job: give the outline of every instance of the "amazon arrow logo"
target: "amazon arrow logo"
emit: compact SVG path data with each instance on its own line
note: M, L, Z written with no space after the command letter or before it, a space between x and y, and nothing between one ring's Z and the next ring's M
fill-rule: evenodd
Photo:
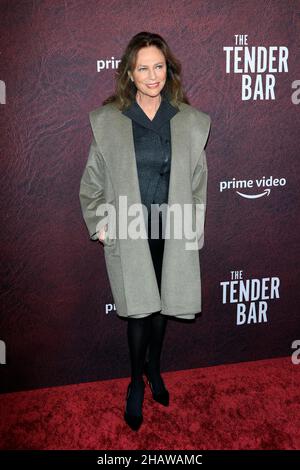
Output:
M244 194L238 191L236 191L236 193L245 198L252 199L254 199L262 197L267 195L268 196L269 196L271 191L270 189L266 189L265 191L259 194L255 195Z

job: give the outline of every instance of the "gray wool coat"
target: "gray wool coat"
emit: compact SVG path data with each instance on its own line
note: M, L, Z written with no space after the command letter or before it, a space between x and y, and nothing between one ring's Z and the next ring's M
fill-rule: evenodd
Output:
M205 210L193 211L193 229L197 218L202 231L198 236L198 249L186 249L186 241L192 241L184 236L177 238L172 230L172 223L166 222L170 229L169 236L165 238L160 295L147 237L135 238L118 236L120 212L125 210L118 197L126 195L126 208L128 220L129 208L132 204L142 204L139 186L131 119L123 114L112 102L95 109L89 113L93 136L86 165L81 179L79 196L82 213L91 240L97 240L99 228L106 224L114 226L115 230L104 242L104 253L107 272L117 313L121 317L141 318L158 311L165 315L185 319L194 319L196 314L201 312L201 280L199 252L204 242L204 223L206 211L207 181L207 166L205 148L212 120L209 115L185 103L179 103L179 112L170 120L172 157L169 187L168 208L174 204L184 209L185 203L193 206L200 203ZM116 219L112 220L96 209L103 204L111 205L115 209Z

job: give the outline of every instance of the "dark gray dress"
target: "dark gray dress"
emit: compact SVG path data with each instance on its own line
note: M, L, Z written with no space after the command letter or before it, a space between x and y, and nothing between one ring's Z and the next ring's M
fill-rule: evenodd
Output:
M159 218L159 238L151 238L151 204L159 204L168 203L169 182L171 165L171 139L170 120L179 110L171 104L165 96L162 96L162 100L153 120L150 120L136 100L127 108L122 112L132 120L132 125L137 167L141 197L141 202L146 206L148 213L148 240L158 285L160 291L162 262L164 246L164 238L162 232L162 217Z

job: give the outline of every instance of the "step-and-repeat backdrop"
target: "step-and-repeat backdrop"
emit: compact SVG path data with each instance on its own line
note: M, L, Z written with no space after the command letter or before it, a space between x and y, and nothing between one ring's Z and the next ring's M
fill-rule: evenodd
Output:
M90 240L83 220L78 196L80 180L85 165L92 136L88 114L114 91L114 79L119 60L130 38L140 31L156 32L163 36L182 65L184 87L191 104L212 116L212 127L206 151L208 168L208 189L205 246L200 252L202 283L202 313L193 321L169 320L162 356L162 371L169 371L290 355L300 342L299 236L300 112L299 1L217 0L114 1L80 0L10 1L1 1L0 87L1 151L1 280L0 357L1 391L9 391L130 376L130 367L126 333L127 322L117 316L105 266L103 246Z

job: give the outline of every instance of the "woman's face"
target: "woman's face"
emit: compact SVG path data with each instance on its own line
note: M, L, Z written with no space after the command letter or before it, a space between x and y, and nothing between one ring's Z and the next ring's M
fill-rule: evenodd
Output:
M144 47L139 50L137 54L137 59L135 68L131 75L129 71L129 75L133 78L133 80L138 90L143 94L153 97L159 95L166 82L167 74L166 62L164 54L155 46L150 46L148 47Z

